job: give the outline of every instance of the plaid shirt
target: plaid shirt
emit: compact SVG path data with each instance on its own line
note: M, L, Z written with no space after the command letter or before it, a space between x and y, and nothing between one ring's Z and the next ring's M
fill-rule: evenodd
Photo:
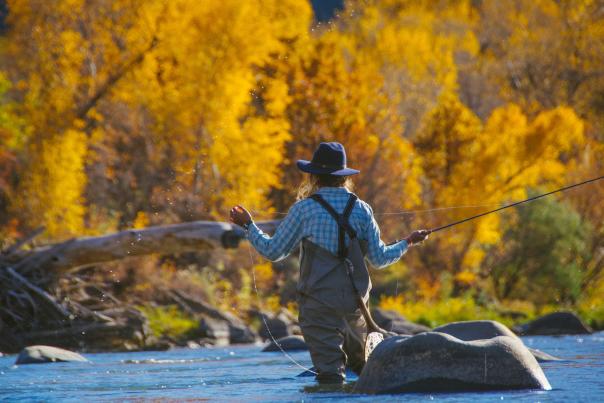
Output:
M338 226L336 222L322 206L314 200L308 198L299 201L292 206L287 215L279 225L272 237L261 231L254 223L250 224L247 233L247 238L260 254L272 261L277 261L287 257L303 238L305 238L337 255L338 245ZM362 200L357 200L349 219L351 225L357 233L358 239L367 241L368 248L366 257L375 268L382 268L398 261L408 248L407 242L403 240L387 245L380 239L380 231L370 206ZM345 188L324 187L317 191L338 213L342 214L351 193ZM350 239L346 234L346 243Z

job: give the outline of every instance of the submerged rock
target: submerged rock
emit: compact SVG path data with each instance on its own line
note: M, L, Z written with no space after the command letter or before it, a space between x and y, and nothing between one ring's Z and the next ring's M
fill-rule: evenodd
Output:
M392 310L387 310L379 308L375 308L371 310L371 312L373 318L377 324L379 326L385 330L400 334L417 334L429 331L431 329L426 326L414 323L408 320L397 312Z
M15 363L16 365L27 364L47 363L54 362L87 362L89 361L79 354L71 351L51 346L37 345L33 346L30 346L23 349L18 356Z
M583 334L588 334L592 333L592 329L585 325L580 318L571 312L556 312L546 315L526 324L516 326L513 330L522 335L560 335Z
M518 337L506 326L499 322L488 320L480 320L478 321L471 321L453 322L433 329L434 332L446 333L455 337L461 340L468 341L484 339L488 339L499 336L506 336L514 338Z
M488 340L463 341L450 335L436 332L429 332L410 337L392 337L379 344L371 355L360 376L355 388L356 392L373 394L394 393L412 391L457 391L513 389L552 389L538 363L518 338L499 336Z
M282 348L285 351L304 351L308 350L308 347L304 340L302 336L287 336L276 340L279 346L273 341L272 341L262 349L263 352L268 352L281 351ZM281 349L278 347L281 346Z

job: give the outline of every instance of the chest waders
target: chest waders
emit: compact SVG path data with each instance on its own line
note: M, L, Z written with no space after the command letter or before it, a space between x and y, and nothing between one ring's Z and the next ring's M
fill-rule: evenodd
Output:
M359 374L369 353L387 332L375 324L366 306L371 288L371 282L364 258L364 242L359 241L356 232L349 223L349 218L357 199L356 195L351 195L341 216L317 193L310 197L320 204L336 221L339 227L338 238L338 253L335 257L331 252L306 239L302 241L300 265L300 277L297 288L299 295L299 321L305 340L308 345L313 363L318 372L317 379L320 382L330 383L343 382L346 364ZM346 233L351 238L347 248L345 243Z

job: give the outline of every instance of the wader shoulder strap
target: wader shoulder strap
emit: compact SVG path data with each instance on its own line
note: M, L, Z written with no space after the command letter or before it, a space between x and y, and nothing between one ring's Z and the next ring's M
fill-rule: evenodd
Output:
M311 198L320 204L335 220L338 225L339 229L338 257L342 258L346 256L345 235L346 231L351 239L356 238L356 232L349 224L348 220L357 199L357 195L351 194L348 200L345 208L343 214L340 215L320 194L312 194Z

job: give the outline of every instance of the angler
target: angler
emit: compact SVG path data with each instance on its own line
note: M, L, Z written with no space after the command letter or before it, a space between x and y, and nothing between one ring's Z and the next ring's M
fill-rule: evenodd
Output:
M298 285L299 322L314 365L317 371L317 380L321 383L344 383L346 364L359 374L367 358L364 349L368 331L381 331L372 320L366 306L371 288L371 284L365 258L376 268L383 268L398 261L408 248L425 240L430 232L426 230L415 231L405 238L386 245L380 238L380 231L370 206L350 191L350 177L360 171L346 167L346 150L339 142L320 143L311 161L301 160L297 162L298 168L309 175L299 190L298 199L271 237L263 232L255 225L249 212L241 206L231 208L230 221L245 228L248 239L258 252L269 260L276 261L283 259L301 243L300 274Z

